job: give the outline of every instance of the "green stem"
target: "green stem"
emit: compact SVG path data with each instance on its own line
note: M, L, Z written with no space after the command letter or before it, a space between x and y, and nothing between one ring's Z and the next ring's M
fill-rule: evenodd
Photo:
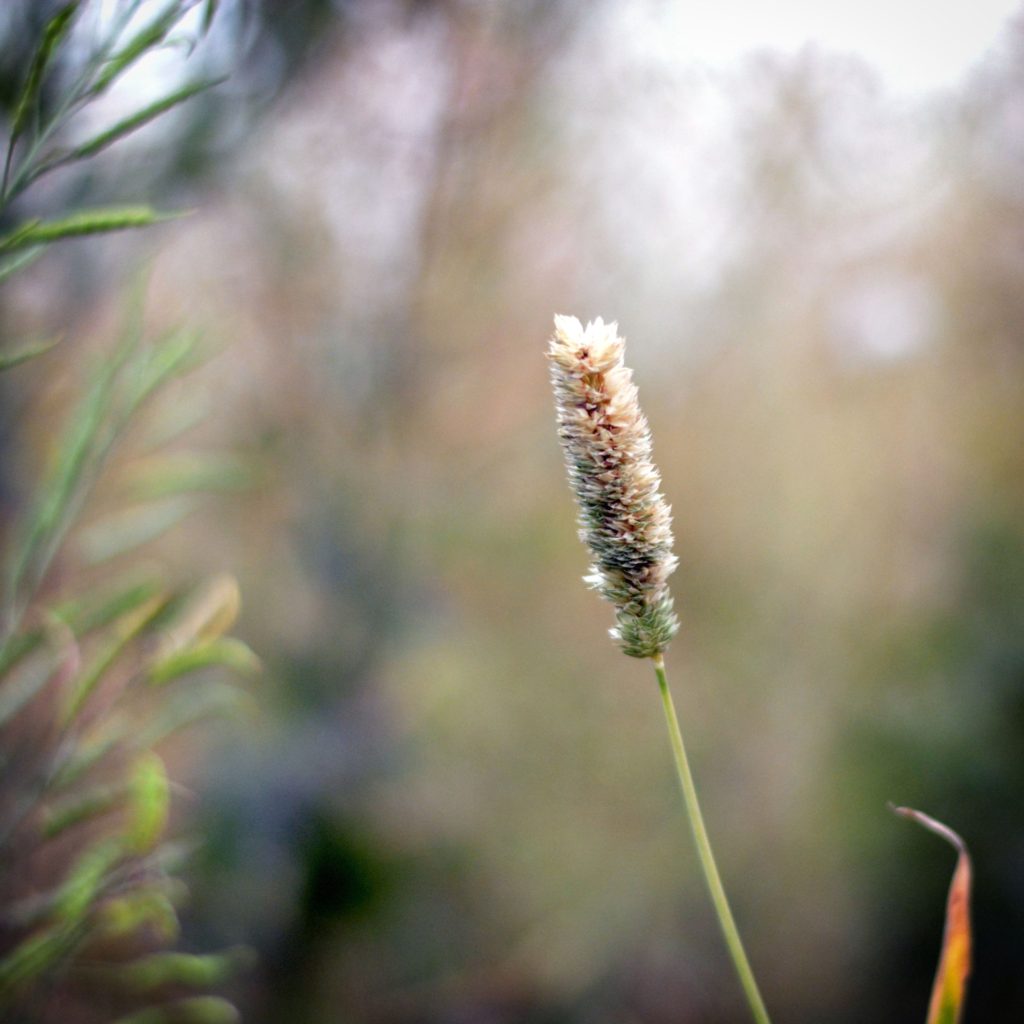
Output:
M716 864L700 808L695 785L685 750L675 709L665 674L663 656L659 654L652 658L658 681L681 789L704 875L723 934L754 1019L759 1024L770 1024L770 1020L740 938Z

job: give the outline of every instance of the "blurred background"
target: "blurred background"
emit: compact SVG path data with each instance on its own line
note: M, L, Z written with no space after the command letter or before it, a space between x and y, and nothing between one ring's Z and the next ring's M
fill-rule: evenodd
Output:
M543 352L554 312L619 320L676 520L679 633L667 661L722 871L772 1016L790 1024L922 1021L937 957L952 851L886 811L887 800L921 807L964 834L977 866L976 963L967 1020L1014 1020L1024 1015L1024 225L1024 18L1013 5L667 3L656 0L222 0L213 32L187 64L232 73L225 84L33 198L41 211L84 196L149 199L193 214L146 237L66 245L8 288L2 316L5 332L66 331L62 371L49 358L2 387L0 499L16 507L64 389L98 348L140 265L149 266L149 317L201 326L219 353L179 397L207 417L198 436L239 456L248 478L157 543L153 552L184 576L224 569L239 575L245 604L240 632L266 664L248 717L224 723L176 765L187 823L204 840L192 863L188 945L251 944L260 960L237 984L246 1020L298 1024L734 1024L747 1015L705 895L677 792L651 666L622 657L606 637L612 611L579 581L587 566L558 450ZM0 93L8 99L35 33L57 4L9 2L0 16ZM147 62L108 108L161 88L186 65Z

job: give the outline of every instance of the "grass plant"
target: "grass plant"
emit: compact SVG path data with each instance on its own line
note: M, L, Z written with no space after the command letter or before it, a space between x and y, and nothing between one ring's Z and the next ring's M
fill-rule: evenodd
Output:
M679 627L667 581L676 567L669 507L660 491L660 475L652 459L651 435L630 370L624 365L624 344L615 323L605 324L600 318L583 326L575 317L555 316L555 330L548 349L555 398L558 433L579 511L579 534L594 559L585 581L615 606L616 624L609 633L627 656L651 659L659 689L680 788L706 885L732 962L755 1023L770 1024L770 1019L733 916L709 838L666 674L664 654ZM894 809L946 839L959 853L947 903L946 928L926 1024L957 1024L961 1019L971 961L971 933L969 917L971 866L963 840L949 828L915 809Z
M628 656L651 659L658 682L680 786L707 887L731 957L753 1017L760 1024L770 1021L726 896L704 821L665 671L664 653L679 627L667 581L678 562L672 550L671 512L660 490L660 476L653 461L650 430L639 405L637 389L624 362L624 343L614 323L605 324L600 318L584 327L575 317L557 316L549 350L559 432L571 484L579 507L580 536L595 558L585 581L616 607L616 624L610 635Z
M138 558L145 544L191 511L194 493L209 476L210 463L164 429L157 442L153 422L179 379L202 363L202 347L196 331L182 327L150 339L144 331L140 288L120 336L84 374L85 382L49 443L50 460L22 514L5 539L0 632L0 1018L42 1022L61 1019L71 1006L82 1021L233 1021L235 1007L214 992L247 954L242 949L207 955L177 951L178 909L186 891L178 876L190 845L170 836L174 786L164 749L181 731L237 704L243 693L207 669L249 673L257 661L245 644L229 635L240 605L236 583L226 576L177 584ZM213 84L203 80L184 86L83 139L77 118L154 50L179 45L182 20L198 3L182 0L147 7L136 0L104 5L78 1L61 5L42 31L9 119L0 192L0 280L12 277L64 239L150 226L168 216L145 204L70 209L23 216L20 199L36 182L55 171L88 160ZM148 491L129 494L120 507L100 509L95 499L111 478L130 469L133 460L147 466ZM53 343L14 344L0 348L0 370L9 372L48 353ZM102 32L84 31L72 53L69 42L89 10ZM207 0L199 31L207 29L216 4Z

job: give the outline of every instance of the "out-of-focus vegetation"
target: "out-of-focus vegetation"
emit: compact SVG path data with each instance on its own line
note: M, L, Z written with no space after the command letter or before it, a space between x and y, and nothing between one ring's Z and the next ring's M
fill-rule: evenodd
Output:
M238 1019L234 1005L210 988L222 988L247 952L199 953L174 949L179 933L178 907L187 891L179 876L187 849L168 834L174 784L164 759L194 724L243 707L236 688L204 678L212 667L251 672L258 660L241 640L225 635L238 615L238 585L223 575L200 585L173 582L166 572L139 562L138 549L191 512L197 492L231 483L231 465L174 443L194 423L194 408L153 421L150 406L201 361L196 332L174 328L147 340L141 290L137 288L126 325L90 366L69 358L86 380L69 384L51 359L60 339L6 342L0 350L0 371L21 380L28 364L49 366L44 380L63 388L65 408L48 417L41 436L46 460L20 502L11 502L0 562L0 1017L10 1021L230 1022ZM26 214L26 200L58 171L77 169L215 85L200 78L145 101L96 129L89 116L141 64L172 45L197 47L211 25L212 3L192 33L177 37L199 5L175 0L155 12L134 0L123 0L108 10L74 0L53 9L35 32L9 106L0 191L0 279L7 280L42 262L57 243L148 227L167 218L148 205L82 205L80 195ZM112 475L118 486L102 497Z
M196 794L193 826L206 838L194 867L186 939L200 948L256 947L241 1005L252 1022L733 1022L744 1018L678 809L653 679L606 640L606 609L578 583L584 568L554 434L543 349L553 311L617 318L628 341L675 522L680 568L672 580L683 628L670 653L675 689L718 856L765 998L778 1021L892 1022L924 1019L952 856L884 810L888 800L924 808L966 837L976 869L976 961L967 1019L1014 1019L1024 1008L1017 952L1024 921L1021 735L1024 730L1024 332L1022 38L1014 25L959 90L900 101L856 58L828 53L761 54L717 73L676 64L657 45L657 6L626 0L515 4L373 0L303 5L301 17L225 0L217 17L242 28L227 50L257 38L285 57L253 107L229 86L200 179L172 160L157 179L198 213L162 231L153 266L154 320L188 315L231 343L179 401L212 409L205 437L243 454L256 481L159 541L160 554L186 573L230 566L247 597L241 632L267 666L258 717L219 737L202 770L173 765ZM30 273L8 292L5 322L40 330L73 323L83 338L101 314L70 255L58 273ZM34 459L40 420L18 415L43 379L5 401L5 518ZM138 251L109 247L103 267L120 267Z

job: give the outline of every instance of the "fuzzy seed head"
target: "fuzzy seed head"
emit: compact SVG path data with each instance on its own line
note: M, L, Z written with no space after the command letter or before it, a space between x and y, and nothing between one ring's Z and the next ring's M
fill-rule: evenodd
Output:
M558 432L579 510L580 537L590 548L594 561L584 581L615 605L617 624L610 633L627 655L644 658L663 653L679 627L667 581L675 566L670 509L660 491L660 475L652 461L650 430L641 410L631 370L624 366L624 341L618 334L617 323L606 324L599 318L583 327L576 317L554 316L555 329L548 351L555 394Z

